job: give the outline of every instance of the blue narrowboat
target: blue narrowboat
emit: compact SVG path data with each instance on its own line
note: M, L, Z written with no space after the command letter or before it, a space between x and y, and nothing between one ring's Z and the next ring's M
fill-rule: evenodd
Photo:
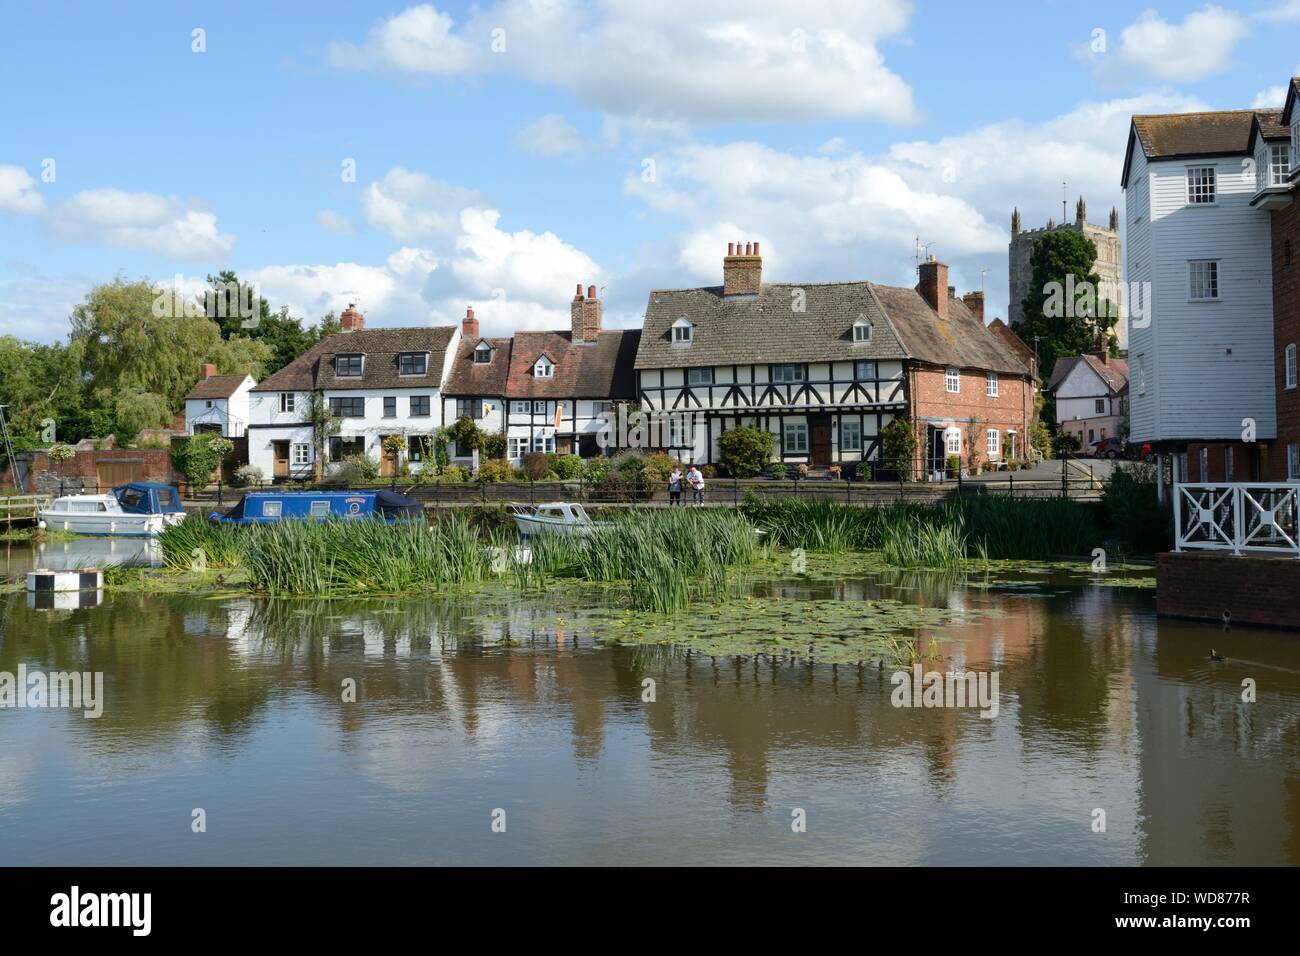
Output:
M288 519L323 520L330 517L349 519L376 517L389 522L406 519L423 519L423 506L415 499L387 490L361 491L323 491L260 491L247 493L239 503L226 514L214 512L209 515L214 522L242 524L268 523Z

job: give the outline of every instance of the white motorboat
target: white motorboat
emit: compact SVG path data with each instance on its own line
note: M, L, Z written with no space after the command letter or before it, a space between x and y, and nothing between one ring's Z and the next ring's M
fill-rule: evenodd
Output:
M530 509L519 505L512 508L511 514L522 537L528 537L545 532L584 536L604 525L592 521L586 513L581 504L565 502L555 502L538 505Z
M116 487L111 494L79 494L59 497L47 508L39 511L40 527L54 531L65 531L81 535L108 536L150 536L158 534L166 527L184 520L185 515L177 488L149 482L139 482Z

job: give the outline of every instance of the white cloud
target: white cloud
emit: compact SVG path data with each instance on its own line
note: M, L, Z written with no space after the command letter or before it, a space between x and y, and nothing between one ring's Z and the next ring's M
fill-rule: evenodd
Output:
M1262 11L1257 15L1262 19L1269 22L1290 22L1300 20L1300 0L1287 0L1275 7Z
M386 68L401 71L430 74L455 74L475 69L482 60L485 48L452 33L453 19L429 5L420 5L406 10L376 25L361 46L339 41L330 45L328 55L332 65L353 69Z
M897 143L880 156L848 151L844 143L813 154L787 153L753 142L668 148L656 154L657 180L649 183L633 172L624 187L656 211L682 220L686 226L672 250L659 250L665 261L677 260L697 281L720 282L722 258L727 241L761 241L765 276L773 281L822 281L867 278L887 284L911 285L917 236L952 266L952 282L964 291L980 287L982 269L991 315L1005 314L1008 225L1012 206L1020 206L1028 227L1060 214L1061 182L1069 183L1068 213L1073 216L1075 195L1086 196L1092 221L1104 223L1112 205L1123 206L1119 180L1129 124L1134 113L1183 111L1205 108L1198 100L1162 92L1135 97L1082 105L1042 125L1009 120L938 140ZM679 277L667 276L672 285L686 284Z
M1249 34L1249 24L1244 16L1215 5L1206 6L1183 17L1181 24L1169 23L1153 9L1144 10L1138 20L1121 30L1119 46L1113 53L1094 54L1093 58L1105 77L1117 81L1128 81L1135 75L1142 75L1164 81L1195 82L1229 70L1238 43Z
M1251 102L1251 109L1275 109L1283 106L1287 92L1287 85L1278 85L1259 91Z
M23 167L12 165L0 165L0 210L26 215L38 214L44 211L44 199L36 190L36 182Z
M869 4L846 0L807 0L797 11L736 0L718 0L705 6L691 0L610 0L598 5L569 0L502 0L455 29L450 18L430 5L412 7L379 24L361 47L336 42L329 53L332 63L353 68L390 70L417 76L504 72L568 90L586 105L617 115L690 122L772 121L805 122L828 119L878 120L897 123L915 122L918 114L910 86L886 66L879 44L902 33L912 9L909 0L882 0Z
M382 265L372 266L349 262L341 262L329 265L273 265L250 271L246 277L275 308L288 304L292 314L315 320L330 310L339 314L349 303L355 303L373 325L382 326L422 324L430 320L430 308L420 295L423 284L436 266L432 255L423 250L403 247L391 255Z
M82 301L92 286L103 279L80 275L52 275L41 272L36 266L22 263L7 263L7 270L12 274L0 278L0 333L34 341L51 342L62 340L68 331L68 319L73 307Z
M175 260L222 260L227 257L236 237L218 232L216 215L195 203L148 193L133 193L113 188L101 188L79 192L52 208L48 222L50 230L61 238L93 242L151 253Z
M520 130L516 138L518 145L527 152L543 156L554 156L583 153L587 145L580 133L561 114L547 114Z
M349 218L333 210L325 209L317 212L314 217L315 224L323 231L337 235L345 235L352 234L355 230L353 223Z
M454 236L459 224L460 210L479 201L475 191L455 186L422 173L395 166L381 181L371 183L362 194L361 203L364 216L371 226L387 232L399 242L409 243L445 242Z

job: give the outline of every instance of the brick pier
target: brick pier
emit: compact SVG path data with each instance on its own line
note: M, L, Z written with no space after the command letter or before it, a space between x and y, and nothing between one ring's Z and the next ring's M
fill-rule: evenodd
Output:
M1207 551L1190 551L1181 553L1169 552L1157 555L1157 614L1164 616L1221 621L1226 611L1232 623L1300 630L1300 559L1257 555L1235 556L1227 552Z

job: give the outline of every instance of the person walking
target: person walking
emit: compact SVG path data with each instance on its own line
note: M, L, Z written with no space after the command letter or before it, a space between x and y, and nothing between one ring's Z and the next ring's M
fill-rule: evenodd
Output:
M681 502L683 475L680 467L675 467L669 477L668 482L668 489L670 497L670 506L679 506Z
M705 482L704 477L698 467L693 464L687 474L686 479L693 491L693 501L696 506L703 506L704 502L704 496Z

